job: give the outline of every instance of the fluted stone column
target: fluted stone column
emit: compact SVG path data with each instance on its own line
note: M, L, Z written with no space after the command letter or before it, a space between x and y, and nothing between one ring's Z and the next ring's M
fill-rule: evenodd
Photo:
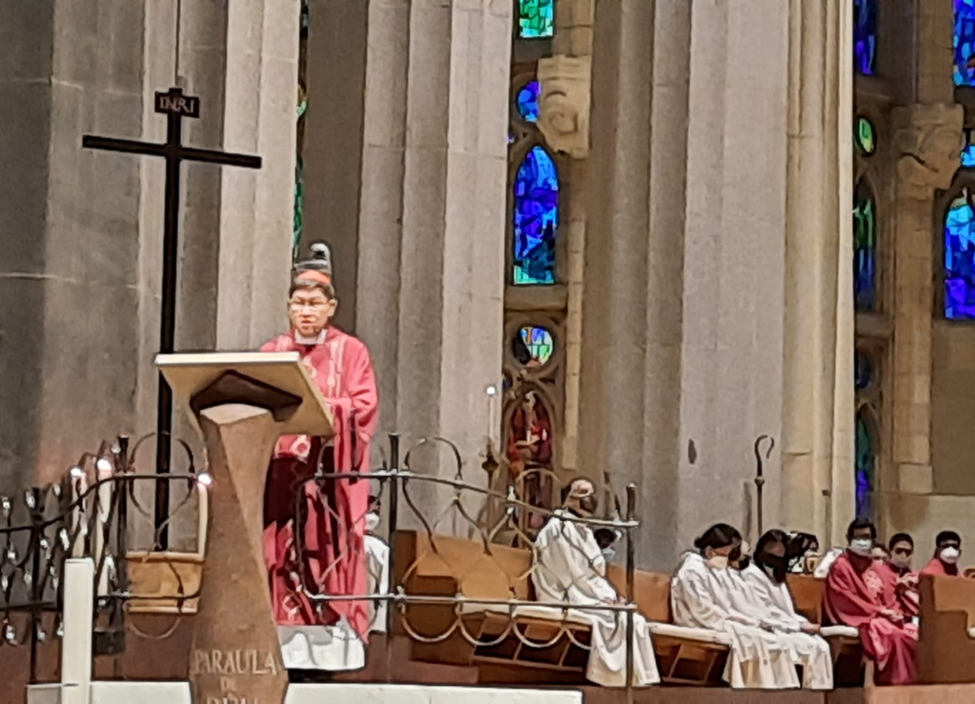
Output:
M358 150L345 164L358 194L354 216L321 190L326 182L314 175L325 167L306 163L306 201L323 198L309 216L342 225L328 237L336 243L336 279L342 306L354 306L342 320L371 347L381 397L380 432L399 431L407 443L422 436L441 435L457 443L469 465L466 476L479 478L478 455L485 446L488 423L487 385L500 385L506 203L508 104L512 13L511 2L471 0L370 0L367 6L362 101L362 135L309 132L309 138L321 142L306 160L349 149ZM313 15L310 45L323 34ZM309 65L309 74L338 69ZM320 78L319 85L335 85L336 78Z
M779 437L781 424L786 174L785 103L789 8L777 2L736 3L626 2L597 3L593 71L594 99L589 220L586 255L580 448L585 472L607 470L617 492L630 480L639 486L642 530L638 554L641 563L666 569L708 523L726 520L753 534L756 525L752 442L762 432ZM778 462L766 466L766 526L778 519Z
M849 1L816 0L790 4L788 209L786 237L786 294L781 516L785 527L813 532L825 543L841 539L854 511L853 430L854 407L853 370L852 232L848 210L852 199L852 70L849 59Z

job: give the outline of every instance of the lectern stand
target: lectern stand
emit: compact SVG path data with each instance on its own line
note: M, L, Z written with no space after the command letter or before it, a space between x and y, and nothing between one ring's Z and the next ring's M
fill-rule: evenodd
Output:
M300 361L298 353L248 353L162 354L155 360L177 400L198 423L208 454L208 469L212 477L208 550L203 570L202 589L190 658L190 675L196 704L214 704L231 701L277 704L284 701L288 678L281 662L280 647L273 617L263 550L263 497L267 470L277 438L283 434L305 434L323 437L332 436L332 415L328 405Z

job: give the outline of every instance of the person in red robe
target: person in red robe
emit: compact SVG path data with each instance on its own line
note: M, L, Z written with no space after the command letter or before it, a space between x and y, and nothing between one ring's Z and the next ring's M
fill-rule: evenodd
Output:
M871 522L856 520L850 525L847 535L849 546L833 563L826 581L826 612L832 622L858 628L865 655L876 663L876 684L903 685L915 683L917 675L916 655L918 632L897 597L894 584L879 571L871 555L877 531Z
M261 346L261 352L296 351L332 409L334 437L330 441L304 436L282 436L278 441L266 480L264 508L264 547L275 618L279 626L348 626L364 644L369 632L369 610L366 601L321 601L307 595L365 595L368 591L364 544L365 521L369 508L370 489L368 479L314 479L316 473L369 472L370 442L376 427L378 412L378 392L371 359L365 343L330 324L337 302L331 279L331 267L326 246L313 246L313 259L296 266L288 303L291 330ZM315 669L312 662L301 669Z
M961 553L961 538L955 531L942 531L936 538L936 550L934 556L921 572L922 575L935 575L962 576L957 564Z
M887 557L880 563L876 565L877 569L893 589L905 615L912 619L918 616L920 611L920 598L918 590L918 574L911 569L911 561L914 550L914 545L912 537L905 533L896 533L888 543Z

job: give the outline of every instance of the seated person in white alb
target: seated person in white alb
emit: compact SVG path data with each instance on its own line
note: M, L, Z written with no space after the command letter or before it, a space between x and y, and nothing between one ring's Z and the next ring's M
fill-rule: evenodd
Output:
M695 541L696 550L686 552L671 582L671 597L673 618L676 625L717 630L731 638L731 649L723 677L733 688L775 689L798 688L800 684L788 647L777 635L763 628L759 618L736 609L732 602L732 581L728 572L730 563L737 562L741 554L741 536L734 527L724 524L716 524Z
M795 664L803 667L803 687L820 690L832 689L833 683L831 652L828 643L819 634L819 624L813 624L796 612L795 605L787 584L787 545L788 537L782 530L770 530L760 538L750 563L741 570L740 578L751 601L765 627L778 633L789 646L789 650Z
M533 582L538 601L574 606L593 605L618 605L626 603L605 576L606 568L605 560L592 530L587 524L578 520L590 517L595 513L597 501L595 487L589 480L580 478L571 482L564 492L564 509L556 511L539 533L535 541L536 562L533 573ZM622 687L626 685L626 643L627 621L624 611L577 610L572 614L591 622L591 650L586 673L587 679L603 686ZM632 685L647 686L659 683L659 676L647 623L643 616L634 613L633 666Z

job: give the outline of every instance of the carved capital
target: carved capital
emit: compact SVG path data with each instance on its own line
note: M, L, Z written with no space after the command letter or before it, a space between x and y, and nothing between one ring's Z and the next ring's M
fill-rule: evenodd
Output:
M959 165L963 119L963 109L961 105L936 104L932 105L914 105L895 109L892 114L894 129L894 145L897 151L898 190L914 197L931 198L934 190L948 188Z
M591 63L589 57L573 57L559 55L538 60L537 77L541 87L539 102L539 117L537 125L549 146L555 151L566 153L576 159L586 159L589 149L589 136L591 81Z

